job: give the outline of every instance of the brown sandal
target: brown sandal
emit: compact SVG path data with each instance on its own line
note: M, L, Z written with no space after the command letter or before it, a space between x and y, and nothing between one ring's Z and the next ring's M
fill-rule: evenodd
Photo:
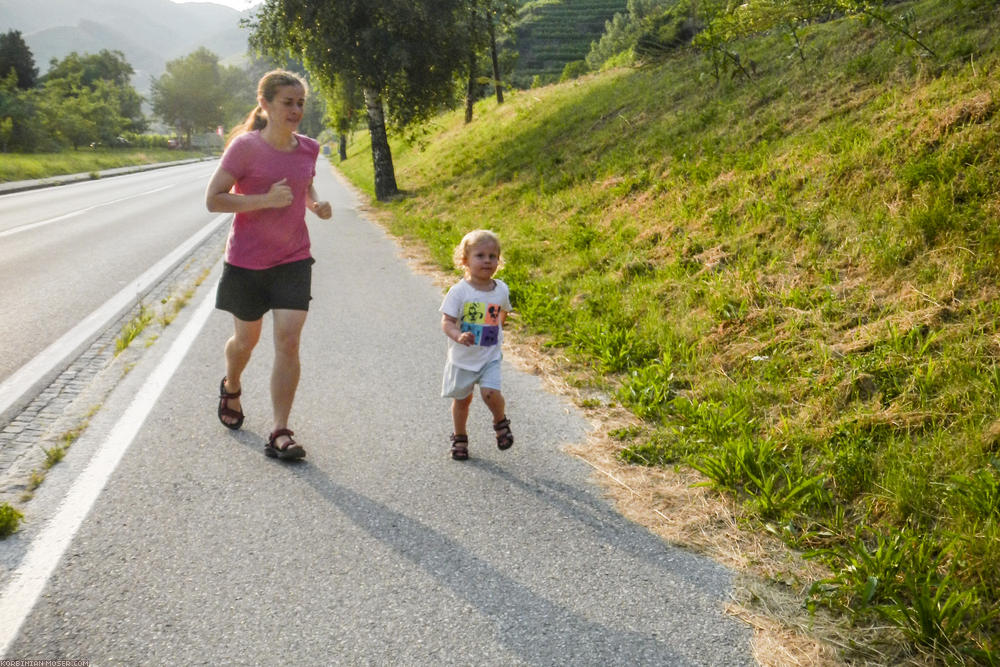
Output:
M268 443L265 447L265 454L269 457L285 460L300 459L306 456L305 449L298 444L290 437L295 434L291 430L287 429L278 429L270 434ZM276 443L276 439L282 436L288 436L289 440L280 448Z
M509 449L514 443L514 437L510 428L510 420L505 416L502 420L493 425L494 430L497 432L496 436L498 449L503 450ZM506 431L503 433L500 431Z
M228 428L234 430L240 429L245 419L244 412L235 410L228 407L228 400L239 398L241 395L241 390L231 393L226 391L226 376L221 380L219 392L220 396L218 411L218 416L221 423ZM237 420L229 423L223 419L225 417Z
M451 455L454 460L466 460L469 458L468 449L468 435L459 435L451 434L450 439L452 444L451 449Z

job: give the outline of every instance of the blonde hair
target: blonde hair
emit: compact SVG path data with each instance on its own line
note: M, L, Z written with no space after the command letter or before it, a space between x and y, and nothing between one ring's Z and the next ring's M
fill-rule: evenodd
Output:
M308 88L304 80L294 73L283 69L275 69L264 74L258 82L257 93L257 99L263 98L269 102L274 100L279 88L287 86L300 86L308 93ZM268 122L259 103L243 122L232 129L227 138L227 145L236 137L247 132L263 129Z
M464 236L454 250L452 259L455 267L467 273L466 261L468 257L468 253L469 249L485 242L493 243L496 247L498 256L501 256L501 244L498 236L490 230L481 229L469 232ZM498 270L502 265L502 259L498 266Z

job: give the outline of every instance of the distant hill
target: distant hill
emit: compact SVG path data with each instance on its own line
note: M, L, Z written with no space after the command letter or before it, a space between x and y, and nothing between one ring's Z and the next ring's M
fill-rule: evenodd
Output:
M584 59L589 51L591 42L599 40L604 31L606 21L611 20L615 13L626 12L627 0L532 0L521 5L515 29L516 41L515 48L519 55L513 78L516 86L527 87L534 76L553 77L560 75L566 63Z
M190 53L200 46L208 48L226 62L242 59L247 52L247 32L239 26L239 21L253 10L242 13L221 5L199 2L179 4L166 0L45 0L41 3L22 0L0 0L0 32L19 29L31 50L40 73L44 75L52 58L61 59L71 52L96 53L102 49L120 50L136 71L133 83L141 94L148 93L151 78L163 74L166 62Z

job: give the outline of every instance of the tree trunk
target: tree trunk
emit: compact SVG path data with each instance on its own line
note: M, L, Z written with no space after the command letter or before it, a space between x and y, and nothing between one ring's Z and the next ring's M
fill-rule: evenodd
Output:
M339 156L341 161L345 161L347 158L347 137L346 133L340 133L339 138Z
M488 14L488 24L490 40L490 49L496 98L498 105L504 102L498 58L494 24L492 14Z
M366 106L371 143L376 200L383 201L390 198L398 193L390 149L387 137L383 107L379 92L366 87L363 92Z
M474 50L470 50L468 65L468 79L465 110L465 123L467 124L471 122L473 118L473 108L475 100L477 67L476 56Z

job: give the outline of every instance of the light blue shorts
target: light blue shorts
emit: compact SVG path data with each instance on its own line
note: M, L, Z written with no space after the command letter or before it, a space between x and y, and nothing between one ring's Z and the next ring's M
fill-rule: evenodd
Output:
M442 397L447 398L464 399L472 393L475 385L482 387L501 391L501 359L487 363L479 372L461 368L446 362L443 378L442 389Z

